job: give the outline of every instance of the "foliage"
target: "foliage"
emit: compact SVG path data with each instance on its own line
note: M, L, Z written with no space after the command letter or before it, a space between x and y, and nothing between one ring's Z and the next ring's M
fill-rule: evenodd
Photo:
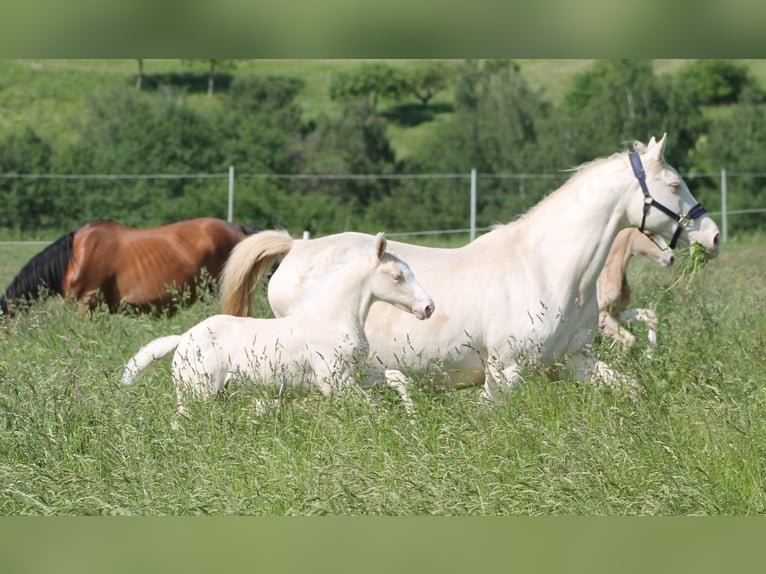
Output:
M420 159L423 170L432 173L458 173L467 174L473 169L485 174L513 174L539 173L541 162L551 160L538 154L539 126L549 114L550 108L526 82L515 65L493 66L467 61L460 68L455 87L457 107L452 117L437 128ZM479 225L495 224L499 213L507 214L508 218L525 210L549 189L547 181L529 182L518 179L489 179L482 181L482 190L477 207ZM433 182L439 189L440 198L434 202L440 209L451 203L462 213L467 206L466 184L463 180ZM453 208L439 213L457 214ZM451 220L446 225L455 225Z
M678 79L687 91L691 93L698 103L704 105L710 105L733 104L738 102L743 91L757 89L757 85L754 78L745 65L725 60L715 60L701 59L686 65L678 74ZM762 99L764 95L762 91L758 90L759 99Z
M405 74L398 68L379 62L361 64L357 70L340 72L332 77L330 88L330 96L333 100L346 101L364 100L372 110L376 110L381 97L399 98L407 89L407 80Z
M309 173L324 174L347 174L351 175L390 174L395 171L395 157L393 149L387 137L385 120L365 102L349 102L344 105L340 119L325 117L318 119L316 130L306 139L306 160L305 167ZM361 211L388 193L389 185L386 180L371 178L348 180L317 180L303 188L310 193L319 193L334 199L356 211Z
M385 228L390 231L463 228L467 225L468 175L475 168L480 175L478 226L511 220L567 178L564 170L619 150L623 142L669 133L668 160L682 172L717 173L724 166L734 171L762 172L760 127L763 91L741 65L726 61L694 62L673 73L657 75L653 62L638 60L598 60L578 74L558 105L553 105L514 60L470 60L449 63L431 60L390 63L379 61L319 67L324 90L308 89L302 78L242 72L243 64L211 98L199 95L199 77L185 78L162 70L145 76L140 92L134 86L135 61L124 65L129 82L110 83L106 74L97 75L103 86L80 85L82 95L68 137L53 136L45 124L9 130L0 137L0 169L7 177L13 173L66 174L137 174L141 179L37 179L5 177L0 182L4 200L0 229L10 233L63 232L89 219L112 218L129 224L147 226L200 215L226 216L228 166L236 167L235 217L263 226L276 222L295 231L330 232L345 229ZM739 176L729 207L743 208L764 203L758 177ZM52 81L37 89L37 99L67 100L79 87L75 84ZM696 178L694 192L711 210L718 203L718 177ZM8 72L4 97L19 82L31 81L16 67L0 64ZM394 178L404 173L453 174L457 177L408 180ZM355 179L289 179L297 174L352 175ZM306 99L326 101L321 113L307 116ZM745 227L761 226L759 215L736 218ZM408 90L418 92L421 104L400 102ZM701 101L725 101L736 96L736 102L712 109ZM164 176L176 174L211 174L204 178ZM524 174L548 174L545 178L528 179ZM733 92L723 96L720 85L727 85ZM404 141L408 154L399 156Z
M450 69L446 63L442 61L435 61L431 60L419 64L411 70L408 75L408 86L407 90L411 93L419 100L423 107L426 107L434 96L448 85L451 75Z
M727 210L741 210L763 205L764 196L763 191L763 151L766 147L766 113L761 105L748 98L745 92L743 101L727 116L711 121L708 134L700 140L694 151L694 161L704 169L717 175L723 167L731 174L728 178ZM762 227L762 218L757 214L741 214L729 222L736 229L741 230ZM701 196L701 201L706 201L708 197L712 205L717 205L719 192L716 188L707 188Z
M2 178L0 182L0 191L5 209L0 211L0 228L17 229L41 228L50 227L53 223L52 219L60 201L46 180L34 178ZM37 175L50 173L53 151L50 145L39 137L35 131L27 127L21 134L12 133L0 142L0 174L26 174Z

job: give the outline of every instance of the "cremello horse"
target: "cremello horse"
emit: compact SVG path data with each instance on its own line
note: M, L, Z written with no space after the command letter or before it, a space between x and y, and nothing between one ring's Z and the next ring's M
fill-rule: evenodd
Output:
M662 237L647 235L635 228L627 228L619 232L608 255L606 262L597 282L597 292L599 308L599 329L607 336L621 342L627 351L631 350L637 338L620 324L627 320L637 320L647 323L649 343L656 344L656 332L659 323L655 310L647 308L628 308L631 292L627 276L627 265L634 256L644 256L664 268L674 264L674 254Z
M483 384L482 397L500 400L521 381L524 366L554 365L569 358L580 376L604 380L620 378L589 349L598 324L596 283L618 231L629 226L672 238L671 244L698 242L715 258L719 251L719 230L688 190L680 175L664 160L665 136L660 140L634 144L634 151L619 153L582 165L566 183L515 221L497 227L463 247L451 249L426 247L392 242L393 247L408 263L439 306L431 320L421 323L391 307L376 305L371 309L366 327L371 349L370 358L386 368L433 375L434 383L450 389ZM311 298L313 288L327 264L345 260L370 236L350 232L309 240L294 240L282 250L269 249L259 234L245 239L233 251L222 274L221 297L223 312L238 315L249 315L251 293L263 273L281 255L284 259L269 281L268 297L276 316L290 315Z
M223 389L231 379L242 377L282 389L312 384L328 397L352 384L355 370L368 358L368 344L363 327L373 301L383 301L420 320L430 318L435 304L416 279L408 265L396 256L385 251L388 242L382 232L374 238L367 236L351 249L345 261L328 261L321 280L311 285L314 296L288 317L273 319L258 319L217 315L204 320L183 334L159 338L144 346L125 365L122 382L129 385L155 361L173 352L172 373L177 392L179 413L184 411L184 399L188 394L203 398ZM369 369L367 383L385 382L400 393L409 410L410 400L398 371ZM283 249L292 242L285 232L265 231L261 238L273 249Z

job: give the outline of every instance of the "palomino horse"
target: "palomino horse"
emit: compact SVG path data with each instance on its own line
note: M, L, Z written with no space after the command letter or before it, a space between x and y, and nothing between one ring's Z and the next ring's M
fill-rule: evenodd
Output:
M29 302L51 292L80 301L82 312L96 308L101 296L112 313L124 305L144 310L172 306L177 291L188 289L193 300L195 285L203 269L217 279L230 252L237 243L258 228L230 223L219 219L204 217L146 229L136 229L111 221L90 222L64 235L32 258L21 270L5 290L5 298L0 298L0 310L8 315L10 305L17 301Z
M621 342L627 350L631 351L637 337L621 326L621 322L631 319L645 322L648 327L649 343L656 344L656 330L658 326L657 314L653 309L643 308L628 308L631 292L627 277L627 265L635 255L644 256L663 267L668 267L674 263L674 255L662 237L647 235L635 228L627 228L619 232L609 252L605 265L597 280L597 291L599 310L599 328L607 337L612 337Z
M570 359L580 377L616 383L622 378L594 355L589 347L598 325L596 281L619 230L630 226L671 238L671 244L697 242L714 258L719 253L719 230L688 190L680 175L664 160L665 135L658 143L653 137L647 145L634 143L634 151L619 153L582 165L570 179L521 217L508 224L501 225L459 249L433 248L392 242L392 248L405 258L439 307L430 321L419 323L394 308L373 306L366 326L373 360L383 367L430 375L450 389L483 384L482 397L499 401L521 381L523 368L558 364ZM362 242L370 241L367 235L348 232L311 240L295 240L281 249L268 248L257 235L246 239L233 250L220 280L223 312L236 315L249 315L251 292L263 273L281 255L282 262L269 281L268 294L271 307L277 316L290 315L310 298L321 269L334 262L342 261Z
M368 236L349 256L347 263L329 263L320 284L314 285L315 296L291 316L273 319L259 319L217 315L204 320L183 334L159 338L145 345L126 364L122 379L125 384L131 383L156 360L173 352L172 372L177 392L179 412L183 412L184 397L188 394L199 397L207 397L224 388L230 380L245 377L259 384L284 388L312 385L329 397L352 384L355 370L368 358L368 346L364 324L373 301L383 301L421 320L430 317L434 309L433 301L417 281L407 264L396 256L385 251L388 242L381 232L372 241ZM400 383L401 373L372 370L370 376L383 380L400 393L408 409L411 403L404 386ZM261 238L275 249L283 249L293 241L285 232L264 231Z

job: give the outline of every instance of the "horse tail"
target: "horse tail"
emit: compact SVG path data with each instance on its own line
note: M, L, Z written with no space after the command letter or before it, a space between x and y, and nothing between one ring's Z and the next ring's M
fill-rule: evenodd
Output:
M138 379L151 364L160 359L175 351L179 344L182 336L180 335L171 335L156 339L145 345L126 363L122 376L122 383L126 385L133 383Z
M23 300L26 304L52 293L63 295L63 281L70 261L72 257L74 236L79 230L79 228L69 232L46 247L34 256L29 261L18 273L7 287L4 296L0 298L0 308L6 314L10 313L11 302Z
M250 316L251 302L253 293L265 271L271 268L277 258L285 256L291 249L294 241L286 231L266 230L247 237L238 243L232 251L223 269L220 286L221 308L224 314L239 316Z

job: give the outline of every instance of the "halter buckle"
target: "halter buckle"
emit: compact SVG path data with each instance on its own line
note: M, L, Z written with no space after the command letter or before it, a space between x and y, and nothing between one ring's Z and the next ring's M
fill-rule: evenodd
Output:
M645 196L644 199L644 204L649 205L651 205L653 201L653 198L650 196Z
M681 228L685 229L691 224L692 220L688 217L684 215L681 215L678 220L678 224Z

